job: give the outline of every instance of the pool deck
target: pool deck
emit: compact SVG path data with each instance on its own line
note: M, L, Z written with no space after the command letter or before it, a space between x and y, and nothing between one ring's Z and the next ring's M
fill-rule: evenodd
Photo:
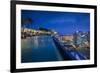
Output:
M86 57L73 48L73 49L66 47L68 46L65 47L57 38L53 36L52 38L53 38L55 44L58 49L64 60L83 60L88 59ZM67 50L67 49L71 49L72 50Z

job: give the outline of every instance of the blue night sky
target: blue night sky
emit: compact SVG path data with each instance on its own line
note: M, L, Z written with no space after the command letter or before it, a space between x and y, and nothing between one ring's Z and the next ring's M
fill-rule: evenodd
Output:
M22 10L21 13L21 17L25 18L29 17L31 18L33 22L31 24L24 26L28 28L38 29L40 27L54 30L58 32L59 34L63 35L67 34L71 34L76 31L81 31L86 32L90 30L90 14L88 13L81 13L77 12L79 13L73 12L62 12L48 11L43 11L29 10Z

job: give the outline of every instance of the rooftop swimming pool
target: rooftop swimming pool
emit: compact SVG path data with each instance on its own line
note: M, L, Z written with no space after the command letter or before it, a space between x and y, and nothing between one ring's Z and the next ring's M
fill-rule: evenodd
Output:
M45 62L50 61L62 61L63 60L54 42L53 41L53 40L51 36L44 35L46 36L41 35L43 36L38 36L28 37L25 39L21 39L21 61L22 63L33 62L44 62L47 61Z

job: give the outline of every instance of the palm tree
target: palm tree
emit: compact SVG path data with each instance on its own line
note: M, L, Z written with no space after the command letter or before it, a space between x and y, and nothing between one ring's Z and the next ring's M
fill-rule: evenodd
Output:
M28 24L32 24L33 21L31 17L22 17L22 19L21 23L22 27Z
M22 35L23 36L25 37L24 28L25 30L26 25L31 25L33 21L31 17L22 17L21 22Z

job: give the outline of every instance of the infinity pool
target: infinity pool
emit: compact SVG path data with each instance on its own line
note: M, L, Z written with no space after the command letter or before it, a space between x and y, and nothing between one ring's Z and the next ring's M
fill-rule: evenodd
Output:
M57 47L55 45L51 36L32 36L34 37L29 37L25 39L22 39L21 42L21 61L22 63L33 62L44 62L47 61L45 62L50 61L62 61L63 60L58 50L57 51Z

